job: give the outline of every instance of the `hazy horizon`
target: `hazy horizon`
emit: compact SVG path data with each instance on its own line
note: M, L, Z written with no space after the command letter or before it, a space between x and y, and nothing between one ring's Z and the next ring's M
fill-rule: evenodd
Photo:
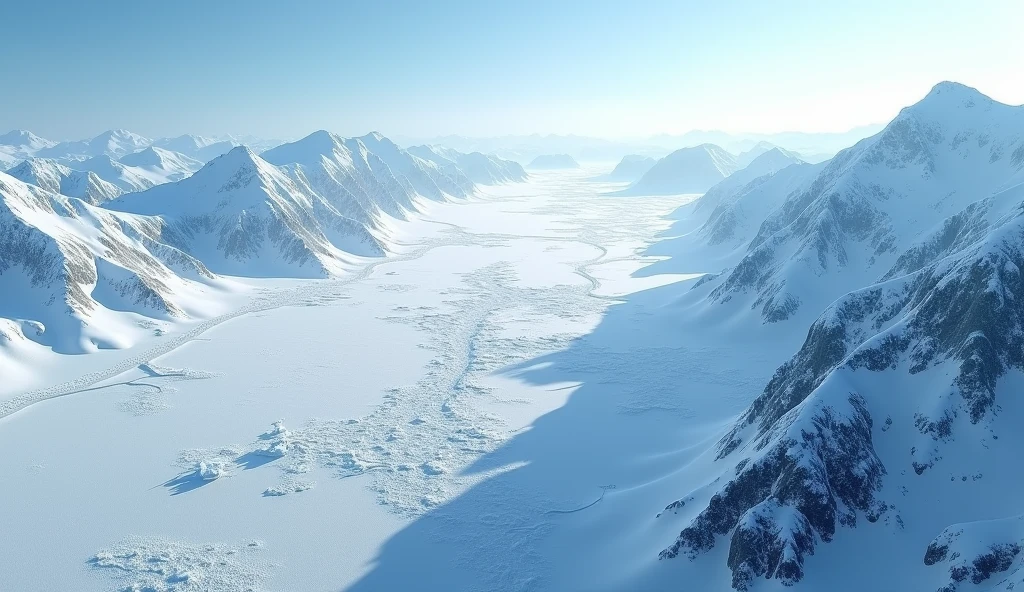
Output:
M395 592L705 592L1024 591L1024 517L1020 391L1024 375L1024 86L1020 44L1023 1L668 0L208 1L46 0L3 7L7 59L0 64L0 263L0 549L0 592Z
M770 6L753 1L721 6L644 0L624 9L619 3L560 3L556 6L533 0L498 6L458 1L426 6L393 1L361 5L314 1L283 11L267 0L244 4L181 2L155 16L121 0L92 5L59 0L47 6L25 3L8 8L8 45L24 49L18 59L0 63L0 73L9 81L56 80L32 92L9 94L0 113L0 130L27 129L52 140L77 140L119 127L147 136L250 134L266 138L297 138L321 128L351 137L375 130L390 136L420 137L552 134L621 139L704 130L751 133L846 131L859 126L885 123L941 80L962 82L1006 104L1024 103L1024 79L1004 75L1018 66L1015 27L1024 11L1018 3L1000 0L976 6L915 1L892 4L874 0L844 7L794 1Z
M346 134L345 137L360 137L374 133L378 133L393 140L417 141L440 140L447 138L460 138L468 140L495 140L515 138L575 138L616 143L636 143L659 138L680 138L695 134L721 134L738 137L764 137L792 134L823 135L839 135L881 129L888 122L877 122L855 126L849 129L808 132L799 130L781 130L774 132L749 132L741 130L701 129L692 129L676 133L663 132L639 136L603 136L583 134L538 132L483 135L461 134L408 135L399 133L389 134L377 129L370 129L361 133ZM246 133L235 133L207 134L191 131L187 131L170 135L155 135L139 134L152 139L172 138L189 135L218 139L233 138L237 140L249 138L265 141L292 142L320 131L339 133L333 130L321 127L292 135L272 137ZM0 129L0 136L10 133L22 131L30 132L44 139L59 142L88 140L108 132L119 131L139 133L136 129L115 125L85 136L63 137L45 135L25 126L4 128Z

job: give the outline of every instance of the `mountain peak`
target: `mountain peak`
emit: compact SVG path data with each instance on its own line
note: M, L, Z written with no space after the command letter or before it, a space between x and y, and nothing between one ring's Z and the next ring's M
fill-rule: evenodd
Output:
M305 163L317 159L321 156L328 156L333 154L344 141L334 134L325 130L318 130L297 141L280 145L263 153L261 158L274 165L283 165L297 163Z
M292 144L299 146L304 146L311 150L314 150L321 154L328 154L332 152L340 142L338 136L326 130L321 129L312 133Z
M126 155L120 159L121 162L130 166L161 166L164 162L165 158L173 154L163 149L152 146L149 146L141 150Z
M752 163L762 161L788 161L792 163L803 161L797 154L777 146L774 146L756 157L750 162Z
M144 140L144 138L125 129L117 128L119 129L114 129L108 130L97 135L93 140L108 140L112 139L129 140L135 141L136 140Z
M378 132L374 131L360 137L356 138L358 140L368 147L382 147L384 146L398 148L389 138Z
M933 86L926 97L937 96L943 94L951 94L968 95L973 97L980 96L984 96L976 89L954 81L942 81Z
M17 147L27 147L35 149L53 146L55 143L40 137L27 130L16 129L0 136L0 145L5 145Z
M987 106L996 102L974 88L955 82L945 81L936 84L922 100L908 108L916 112L937 112L945 113L951 110L972 108L976 106Z
M123 129L114 129L102 133L88 141L90 148L97 153L101 152L111 154L116 158L141 149L153 143L148 139Z
M259 156L254 153L248 146L242 145L233 148L223 155L210 162L208 166L212 165L236 167L247 165L258 166Z

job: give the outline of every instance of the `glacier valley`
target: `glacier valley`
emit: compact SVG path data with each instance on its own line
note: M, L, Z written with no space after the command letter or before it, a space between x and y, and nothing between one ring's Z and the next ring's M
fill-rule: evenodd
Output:
M959 83L942 82L876 132L823 159L762 141L736 153L706 142L663 155L622 154L620 164L580 162L563 150L535 154L525 167L497 156L433 145L401 147L378 133L350 139L321 130L293 142L259 146L190 136L155 141L118 129L89 140L56 143L18 130L0 137L7 172L0 174L0 497L0 582L10 590L210 592L351 591L806 591L958 592L1009 591L1024 585L1024 507L1017 498L1024 338L1024 106L1005 105Z

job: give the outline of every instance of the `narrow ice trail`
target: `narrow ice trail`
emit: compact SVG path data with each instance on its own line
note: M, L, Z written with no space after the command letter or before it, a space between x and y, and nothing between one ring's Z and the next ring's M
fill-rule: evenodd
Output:
M352 587L367 575L388 539L482 482L518 465L480 463L542 416L563 404L576 388L572 380L546 386L516 379L505 370L567 348L596 327L617 296L673 280L632 279L629 272L647 263L640 254L669 224L664 217L687 198L653 198L638 209L630 199L601 197L604 186L585 182L588 172L539 174L531 183L498 188L462 203L437 205L410 225L400 255L371 262L340 280L306 282L290 287L267 286L247 305L61 385L23 393L0 402L0 446L12 452L0 458L0 480L9 484L0 517L11 536L0 539L0 554L6 558L0 577L18 589L153 590L337 590ZM500 526L533 542L551 527L545 518L593 512L617 484L599 481L575 483L573 492L525 498ZM204 547L224 555L223 562L200 562ZM71 533L53 513L79 517ZM597 273L602 265L632 263ZM537 548L514 552L527 559ZM582 359L581 370L600 360Z

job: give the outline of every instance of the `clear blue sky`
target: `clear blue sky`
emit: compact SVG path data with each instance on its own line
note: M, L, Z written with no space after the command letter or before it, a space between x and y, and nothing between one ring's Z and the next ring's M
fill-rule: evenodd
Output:
M147 135L250 133L266 137L296 137L322 127L348 136L372 130L398 135L565 133L621 137L714 128L732 131L836 131L887 120L943 78L964 82L1004 102L1024 103L1024 46L1020 44L1024 7L1022 0L748 1L474 1L210 0L206 1L34 0L7 3L0 11L5 56L0 61L0 131L23 127L53 139L80 138L119 126Z

